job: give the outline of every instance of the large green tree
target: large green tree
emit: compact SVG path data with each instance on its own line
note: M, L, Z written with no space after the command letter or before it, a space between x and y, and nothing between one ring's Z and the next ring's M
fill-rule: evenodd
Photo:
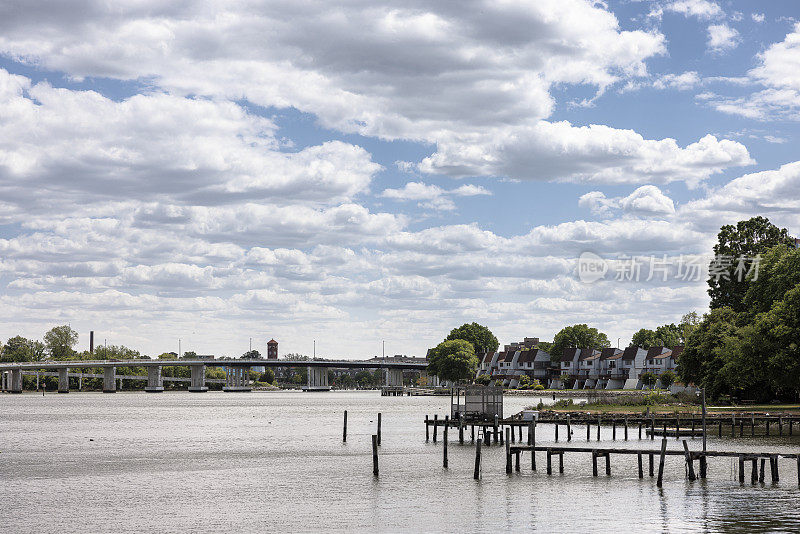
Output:
M464 340L471 343L475 352L478 354L496 351L500 344L497 339L488 327L472 322L474 323L466 323L452 330L445 339L445 341L452 340Z
M759 266L755 259L776 245L792 246L793 242L786 229L779 228L763 217L758 216L745 221L740 221L735 225L723 225L718 234L718 241L714 248L715 257L709 265L708 292L711 298L710 307L715 308L729 307L737 312L745 311L744 298L750 283L746 275L754 272Z
M45 348L42 342L25 338L21 336L16 336L9 339L0 353L0 361L9 362L42 361L45 357Z
M599 332L598 329L589 327L587 324L578 324L565 327L554 336L554 340L550 348L551 359L555 360L560 358L563 352L564 348L570 347L587 348L602 348L609 347L610 343L605 333Z
M474 377L479 362L472 345L469 341L458 339L444 341L432 349L427 371L432 375L438 376L440 379L455 382L471 379Z
M728 383L720 373L727 361L724 345L730 337L736 335L737 327L736 323L737 315L731 308L719 308L712 310L704 316L697 328L692 332L687 340L685 348L679 358L678 365L678 375L684 383L693 383L705 388L708 395L713 398L730 390Z
M60 360L69 359L74 353L73 347L78 343L78 333L66 325L54 327L44 335L44 342L49 354L52 359Z
M682 337L680 328L674 324L668 324L659 326L654 330L642 328L633 335L631 345L638 346L646 349L655 346L660 346L673 347L681 344Z

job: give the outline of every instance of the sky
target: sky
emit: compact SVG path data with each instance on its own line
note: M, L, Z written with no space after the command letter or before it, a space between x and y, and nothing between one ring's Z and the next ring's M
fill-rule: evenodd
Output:
M87 349L90 329L100 342L128 346L150 355L176 350L238 357L251 346L265 353L268 339L278 339L280 352L353 359L386 354L423 355L454 327L473 320L489 327L503 344L533 336L547 341L566 324L589 323L624 347L636 330L679 321L683 313L708 311L705 272L719 226L760 215L800 236L800 8L794 0L762 2L694 0L530 0L435 2L193 1L11 1L0 3L0 341L18 334L39 340L53 325L70 324L80 335L79 349ZM580 268L591 263L599 269L592 277Z

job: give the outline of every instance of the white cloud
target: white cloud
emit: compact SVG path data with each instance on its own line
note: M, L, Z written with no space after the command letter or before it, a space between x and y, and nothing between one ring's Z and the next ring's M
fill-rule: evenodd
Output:
M580 207L588 208L593 213L598 215L609 216L616 210L621 210L625 213L643 217L661 217L675 213L675 208L672 199L662 193L658 186L646 185L638 188L628 196L609 198L603 193L599 191L590 192L581 196L578 203Z
M196 204L218 204L246 199L303 200L333 203L344 201L367 189L373 176L380 168L363 148L336 141L290 153L281 151L274 136L275 127L270 120L248 114L234 103L153 93L133 96L118 103L94 92L57 89L45 83L32 85L28 79L0 70L0 191L6 202L24 204L28 209L51 210L69 200L78 204L122 198L144 200L168 198L176 202ZM38 192L35 204L29 192L34 187Z
M419 167L422 172L446 174L453 176L477 176L498 175L527 180L555 180L592 183L640 183L645 180L655 183L668 183L679 179L693 185L726 168L751 164L752 160L746 148L740 143L708 135L685 147L680 147L674 139L648 140L632 130L622 130L600 125L576 127L567 122L553 123L542 121L530 128L488 130L481 134L471 135L454 135L438 144L436 152L422 161Z
M696 71L687 71L680 74L672 74L674 73L665 74L659 77L653 82L653 86L657 89L666 89L689 90L694 88L702 83L702 79Z
M739 42L739 35L738 31L730 27L726 24L708 25L708 38L707 45L710 50L716 52L722 52L730 50L737 46Z
M757 23L762 23L764 22L766 17L763 13L752 13L751 16L752 20Z
M439 211L450 211L455 210L456 206L451 197L456 196L466 196L491 195L491 192L481 186L466 184L452 190L447 190L435 185L430 185L420 182L409 182L399 189L386 189L381 193L382 197L389 198L400 201L420 201L418 205L423 208Z
M682 14L688 17L693 16L705 20L722 16L724 13L720 6L715 2L707 0L675 0L668 3L663 9Z

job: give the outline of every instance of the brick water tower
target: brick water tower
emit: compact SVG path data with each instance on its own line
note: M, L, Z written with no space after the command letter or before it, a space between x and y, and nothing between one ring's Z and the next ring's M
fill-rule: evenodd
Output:
M272 339L267 343L267 359L278 359L278 342Z

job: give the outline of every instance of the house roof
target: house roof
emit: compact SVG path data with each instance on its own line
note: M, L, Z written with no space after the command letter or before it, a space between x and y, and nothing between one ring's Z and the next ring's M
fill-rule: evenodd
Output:
M594 349L590 348L581 348L580 351L579 360L582 361L587 359L593 356L593 355L598 352Z
M497 361L498 363L503 362L505 361L507 356L509 355L509 351L503 351L499 353ZM509 362L511 359L511 357L509 357ZM513 358L513 352L512 354L511 352L512 356Z
M665 354L672 351L666 347L660 346L653 346L648 349L647 356L648 359L652 359Z
M684 345L680 345L675 347L672 349L672 355L673 359L677 360L682 353L684 349Z
M577 353L578 353L579 349L572 347L564 347L560 360L560 361L564 362L568 361L572 361Z
M634 361L639 350L639 346L629 346L623 351L622 356L623 361Z
M622 354L622 350L612 347L602 348L601 355L601 360L605 360Z
M492 359L494 355L494 352L485 352L482 361L484 363L491 363Z
M520 355L518 359L518 363L525 363L534 361L539 350L540 349L533 349L523 350Z

